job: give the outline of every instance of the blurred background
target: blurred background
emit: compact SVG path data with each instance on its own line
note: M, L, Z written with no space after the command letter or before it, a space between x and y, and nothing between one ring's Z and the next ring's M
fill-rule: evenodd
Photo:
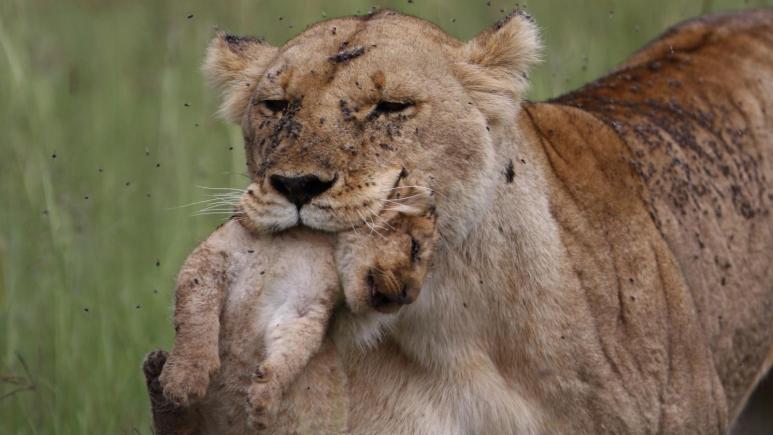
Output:
M278 46L309 24L326 17L367 13L375 4L356 0L261 1L39 0L1 0L0 5L0 434L150 434L150 417L140 365L146 351L171 347L173 333L171 322L174 281L179 266L193 247L226 218L222 215L195 215L204 206L193 204L220 192L211 188L243 188L246 182L240 130L215 119L216 97L204 84L199 69L205 47L215 27L236 33L263 36ZM531 99L545 99L572 89L600 75L668 27L688 17L725 10L770 6L773 0L572 0L534 0L522 3L542 28L547 49L545 61L532 75ZM376 3L431 20L459 38L468 39L515 7L514 3L495 0L401 0Z

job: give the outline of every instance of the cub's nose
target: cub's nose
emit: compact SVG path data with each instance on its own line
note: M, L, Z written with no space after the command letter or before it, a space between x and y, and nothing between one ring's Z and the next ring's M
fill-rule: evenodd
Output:
M271 175L270 182L274 189L284 196L287 200L293 203L299 208L307 203L313 198L329 189L335 182L335 177L329 181L325 181L314 175L305 175L294 177L288 177L280 175Z

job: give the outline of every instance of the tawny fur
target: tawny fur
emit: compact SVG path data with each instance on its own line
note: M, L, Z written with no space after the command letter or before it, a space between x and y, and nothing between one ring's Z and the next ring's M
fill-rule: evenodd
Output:
M773 326L773 222L770 215L773 166L773 11L763 10L694 20L676 27L638 53L612 74L574 93L547 103L521 103L522 77L539 51L532 21L516 14L467 43L457 41L432 24L390 11L318 23L256 63L239 98L227 97L225 112L244 127L248 165L260 204L246 211L256 227L273 232L301 224L320 230L339 231L376 216L387 205L402 170L422 175L436 196L440 240L432 269L417 301L385 320L376 313L357 315L342 307L333 318L330 334L346 378L346 398L329 403L348 406L348 429L353 433L726 433L756 382L769 368ZM270 187L269 176L309 173L336 183L299 210ZM222 63L235 49L222 44L208 58L207 70L229 69ZM409 101L414 104L400 113L377 113L378 101ZM271 112L264 100L286 100L293 104L280 114ZM313 397L294 396L294 404L315 402Z

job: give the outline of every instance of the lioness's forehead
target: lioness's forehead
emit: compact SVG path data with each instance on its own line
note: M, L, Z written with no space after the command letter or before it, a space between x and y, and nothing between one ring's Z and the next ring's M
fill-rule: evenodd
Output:
M353 16L338 18L317 22L289 41L285 46L288 47L295 44L305 44L311 41L320 40L329 43L336 39L347 38L352 39L356 37L366 40L388 41L392 40L417 43L426 42L433 42L444 45L458 46L460 42L431 22L416 17L405 15L389 10L362 16Z
M430 54L444 55L448 48L458 47L461 43L430 22L415 17L403 15L390 10L385 10L370 15L339 18L323 21L315 24L288 42L281 49L279 59L306 63L310 66L319 62L331 62L344 64L359 57L366 56L380 47L382 55L387 50L395 57L401 57L401 47Z

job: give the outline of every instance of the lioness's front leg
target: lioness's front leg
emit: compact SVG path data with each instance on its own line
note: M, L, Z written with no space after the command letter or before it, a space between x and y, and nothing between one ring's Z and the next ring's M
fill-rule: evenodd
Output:
M218 345L219 323L225 288L226 254L212 248L205 242L189 256L178 277L175 298L175 312L174 321L176 334L174 346L160 376L160 382L165 396L173 403L179 406L187 406L192 402L200 399L205 395L210 377L219 367Z

